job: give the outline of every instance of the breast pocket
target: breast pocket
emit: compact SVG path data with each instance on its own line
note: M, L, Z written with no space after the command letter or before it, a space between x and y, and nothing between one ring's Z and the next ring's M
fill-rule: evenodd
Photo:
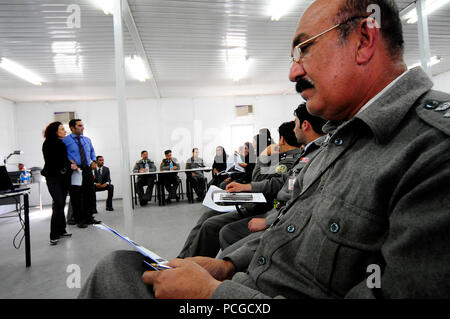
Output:
M387 233L387 223L384 218L366 211L335 197L322 195L322 200L315 206L309 226L306 232L301 251L303 256L301 261L312 274L315 282L325 290L341 296L345 295L347 291L360 282L365 279L367 266L374 263L382 263L380 249Z

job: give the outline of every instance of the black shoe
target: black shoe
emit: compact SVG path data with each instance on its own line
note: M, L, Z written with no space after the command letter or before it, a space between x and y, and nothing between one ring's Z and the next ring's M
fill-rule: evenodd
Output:
M60 237L70 237L73 235L70 233L66 232L62 234L61 233Z
M178 202L180 201L180 197L178 195L176 198L177 203Z
M168 198L164 201L167 203L171 203L172 202L170 198Z
M204 198L200 197L197 197L196 200L198 202L202 202Z
M76 225L77 223L72 219L70 219L67 223L67 224L72 225Z
M142 200L144 201L140 201L140 206L146 206L147 205L147 201Z
M77 224L77 227L80 228L87 228L88 226L89 225L82 223Z
M103 222L94 219L93 217L88 223L89 224L100 224Z
M113 211L115 210L111 207L107 207L106 210L109 211Z
M50 245L57 245L58 241L58 239L50 239Z

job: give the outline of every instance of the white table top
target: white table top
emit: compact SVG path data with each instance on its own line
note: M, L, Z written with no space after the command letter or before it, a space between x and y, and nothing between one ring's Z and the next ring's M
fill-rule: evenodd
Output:
M0 194L0 198L4 198L16 196L21 195L28 193L30 193L30 189L26 189L21 191L8 193L2 194Z
M213 170L212 169L212 167L200 167L198 168L189 169L171 170L160 171L148 172L138 173L132 172L131 171L130 176L149 175L161 174L168 173L188 172L205 171Z

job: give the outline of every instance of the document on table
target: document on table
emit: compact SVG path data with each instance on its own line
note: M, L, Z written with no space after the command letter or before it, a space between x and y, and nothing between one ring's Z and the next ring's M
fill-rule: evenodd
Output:
M144 256L149 258L151 261L155 263L155 265L150 265L153 267L157 270L166 269L172 268L171 267L164 265L169 261L159 256L153 252L131 240L131 239L118 233L117 231L103 223L99 224L94 224L93 226L97 227L97 228L105 230L117 236L128 243L129 244L136 250Z
M213 195L222 193L227 194L226 191L216 186L212 185L211 185L208 191L205 196L202 204L207 207L213 210L224 213L234 211L235 209L234 207L228 206L220 206L214 203L213 199Z

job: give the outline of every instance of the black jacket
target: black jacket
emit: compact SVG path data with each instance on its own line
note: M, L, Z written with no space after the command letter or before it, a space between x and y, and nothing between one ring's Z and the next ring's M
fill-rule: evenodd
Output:
M44 160L45 162L44 167L41 173L44 176L64 176L71 177L71 163L67 156L67 152L65 144L59 139L46 139L43 144L42 149Z

